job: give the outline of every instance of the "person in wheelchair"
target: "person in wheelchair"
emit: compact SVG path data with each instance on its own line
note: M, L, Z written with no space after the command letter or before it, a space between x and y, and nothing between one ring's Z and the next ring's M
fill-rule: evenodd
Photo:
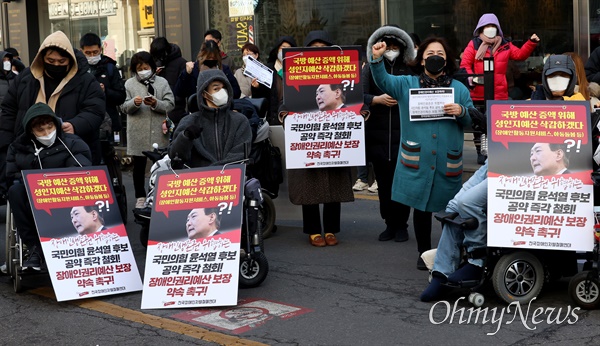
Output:
M483 269L485 250L487 246L487 176L488 164L487 159L482 167L478 169L468 181L464 183L462 188L448 204L444 213L439 213L436 217L442 219L443 225L442 234L438 245L432 272L432 278L430 284L423 292L420 297L421 301L427 302L440 299L448 289L445 283L458 284L464 281L477 280L481 277ZM463 246L466 250L468 255L468 262L458 269L461 263Z
M199 73L197 84L197 100L199 111L184 117L179 124L174 134L174 139L169 148L169 155L172 160L178 157L190 167L197 167L214 166L242 160L248 157L251 148L252 136L250 125L246 116L231 109L233 97L233 90L226 76L222 71L209 69Z
M40 242L35 225L31 208L21 173L24 170L89 166L92 162L92 157L90 149L84 141L76 135L63 132L60 120L48 105L41 103L36 103L28 109L22 121L25 132L17 138L8 148L6 164L6 173L8 188L8 198L19 236L29 250L29 257L22 265L23 269L40 270L43 258Z

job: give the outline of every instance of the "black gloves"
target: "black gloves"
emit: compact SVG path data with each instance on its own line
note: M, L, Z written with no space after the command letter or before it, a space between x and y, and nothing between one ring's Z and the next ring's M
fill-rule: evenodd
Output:
M201 134L203 129L200 126L192 124L193 125L189 125L184 131L184 135L191 140L193 140L200 137Z

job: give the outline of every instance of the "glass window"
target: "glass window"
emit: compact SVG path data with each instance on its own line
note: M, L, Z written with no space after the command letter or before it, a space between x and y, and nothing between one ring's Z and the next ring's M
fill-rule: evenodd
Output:
M272 47L278 37L284 35L293 36L299 46L303 46L303 41L307 33L312 30L326 30L334 42L339 45L352 45L356 44L366 46L366 42L371 33L380 26L380 0L313 0L309 1L299 0L248 0L249 7L240 6L235 8L229 8L229 1L215 0L208 0L209 15L209 26L218 30L223 34L222 48L235 59L236 66L241 66L241 47L251 39L260 48L260 60L265 62ZM252 18L251 22L246 18L249 13ZM242 19L241 25L238 19Z
M103 54L114 59L122 70L125 78L129 75L128 68L130 58L138 50L149 50L150 43L154 35L154 23L152 9L152 0L102 0L98 1L84 0L49 0L39 4L40 26L40 36L42 40L51 33L58 30L63 31L70 39L74 47L78 50L80 38L85 34L91 32L100 36L103 42Z

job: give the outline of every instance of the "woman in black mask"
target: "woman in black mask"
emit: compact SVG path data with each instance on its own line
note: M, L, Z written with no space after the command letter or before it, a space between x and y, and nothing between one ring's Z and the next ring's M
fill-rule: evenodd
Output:
M431 249L431 234L432 212L443 211L447 204L461 188L463 167L462 158L464 135L463 129L471 124L471 119L467 110L473 106L468 89L461 83L453 79L452 75L457 69L452 52L444 39L433 37L424 41L419 47L416 58L412 63L419 76L394 76L387 73L382 63L382 58L386 48L386 42L378 42L372 46L371 70L374 81L381 90L396 99L400 107L401 137L401 145L392 188L392 200L414 208L413 223L419 253L417 269L427 270L420 256L425 251ZM426 90L434 87L437 90Z
M199 72L210 69L219 69L224 72L233 89L233 98L236 99L240 98L241 92L238 82L228 65L222 64L222 59L218 45L212 39L204 42L199 53L198 53L196 62L187 62L185 71L182 72L176 84L174 92L176 97L184 97L186 98L196 92L196 86Z

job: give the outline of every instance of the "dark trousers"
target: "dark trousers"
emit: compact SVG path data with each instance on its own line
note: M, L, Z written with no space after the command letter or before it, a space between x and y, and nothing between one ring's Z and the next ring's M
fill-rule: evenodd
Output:
M337 202L332 203L324 203L323 212L323 229L321 226L321 221L319 205L320 204L302 205L303 227L303 232L306 234L321 234L324 229L324 233L336 233L340 232L341 203Z
M419 254L431 249L432 248L431 243L432 213L433 212L427 212L413 209L413 222L416 240Z
M18 183L11 186L8 191L8 198L14 221L19 236L25 245L31 248L36 244L40 250L41 249L41 245L35 224L32 212L26 190L25 185L21 183Z
M134 186L135 198L146 197L145 180L146 167L147 159L145 156L133 156L133 174L132 172Z
M410 207L394 201L392 199L392 185L397 161L395 160L390 161L386 160L372 162L376 179L378 184L378 192L380 208L380 214L389 228L397 230L409 228L407 223L410 213Z

